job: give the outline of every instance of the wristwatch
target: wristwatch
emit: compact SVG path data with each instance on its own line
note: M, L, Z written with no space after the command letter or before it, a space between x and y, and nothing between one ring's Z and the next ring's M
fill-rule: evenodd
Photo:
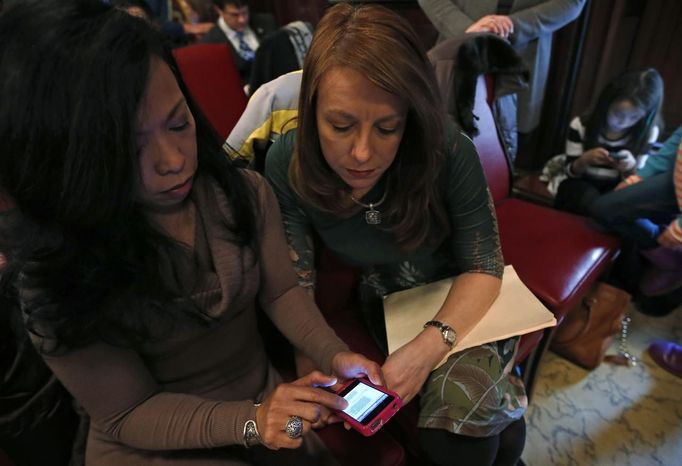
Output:
M435 320L431 320L424 324L424 328L431 326L435 327L440 330L444 343L448 345L451 348L453 348L457 340L457 335L454 329L447 325Z
M254 419L250 419L245 422L243 432L243 443L246 448L250 448L263 442L258 431L256 423ZM254 406L259 406L259 403Z

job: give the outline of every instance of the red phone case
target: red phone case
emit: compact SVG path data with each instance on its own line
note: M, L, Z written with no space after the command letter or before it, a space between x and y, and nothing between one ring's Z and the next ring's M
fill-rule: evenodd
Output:
M394 398L393 400L382 409L379 413L374 415L366 424L356 420L342 411L337 411L337 415L347 422L356 430L364 436L368 437L376 433L402 406L402 400L396 393L381 386L374 385L368 379L352 379L335 392L338 394L342 393L347 387L357 381L374 388Z

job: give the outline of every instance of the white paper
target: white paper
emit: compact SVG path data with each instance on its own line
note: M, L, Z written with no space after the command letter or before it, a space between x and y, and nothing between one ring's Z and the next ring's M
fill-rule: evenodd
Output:
M557 325L554 315L539 301L520 279L510 264L505 267L500 294L484 316L468 334L458 341L453 349L438 365L442 365L450 354L487 343L504 339ZM384 309L389 355L416 337L423 329L424 323L433 319L441 307L454 280L450 278L422 286L390 294L384 298Z

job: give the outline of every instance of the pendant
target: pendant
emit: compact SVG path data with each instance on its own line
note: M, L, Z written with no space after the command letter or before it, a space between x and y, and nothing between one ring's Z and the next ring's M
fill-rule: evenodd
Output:
M377 225L381 223L381 214L379 210L374 209L372 205L370 204L369 208L370 209L365 212L365 220L367 224L373 225Z

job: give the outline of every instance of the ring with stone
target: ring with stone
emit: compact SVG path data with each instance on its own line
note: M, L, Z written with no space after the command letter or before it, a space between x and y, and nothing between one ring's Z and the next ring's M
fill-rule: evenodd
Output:
M285 430L289 438L294 439L301 437L303 430L303 422L301 417L297 416L290 416L287 421L285 428Z

